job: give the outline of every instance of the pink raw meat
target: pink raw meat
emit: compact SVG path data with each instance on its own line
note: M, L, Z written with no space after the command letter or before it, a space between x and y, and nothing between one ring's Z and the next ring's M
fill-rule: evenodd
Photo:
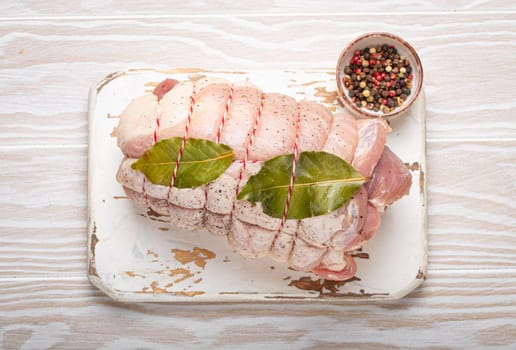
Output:
M390 130L390 128L384 119L362 119L357 122L358 126L358 142L352 164L364 177L369 178L382 154L386 139L387 134Z
M164 82L155 89L155 93L136 98L129 104L121 115L118 131L118 144L125 157L120 166L117 178L130 198L142 213L159 215L159 219L183 230L192 230L204 227L213 234L226 237L234 250L245 256L258 258L267 256L286 263L293 269L311 271L326 279L345 280L355 276L356 265L351 254L373 236L380 224L380 214L385 207L408 193L412 179L407 167L385 146L386 136L390 129L383 119L357 120L347 113L333 114L322 105L309 101L298 102L283 94L265 93L247 82L233 84L221 79L202 77L194 80ZM263 162L276 156L293 153L297 144L298 151L325 151L336 155L349 162L369 180L347 204L328 214L299 220L273 218L263 213L260 202L256 205L236 199L237 193L251 176L259 171ZM226 144L234 150L236 160L223 174L209 184L190 189L182 189L152 184L139 172L132 169L130 165L158 140L175 136L203 138Z
M412 181L412 177L408 168L401 160L401 159L397 156L386 146L382 155L376 167L371 179L367 184L369 200L381 213L385 208L404 196L408 195Z

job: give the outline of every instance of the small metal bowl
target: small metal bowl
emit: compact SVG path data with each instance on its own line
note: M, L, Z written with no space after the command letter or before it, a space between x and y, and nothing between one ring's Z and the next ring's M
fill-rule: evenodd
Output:
M423 72L421 61L414 48L404 40L397 36L387 33L369 33L359 37L351 42L341 53L339 57L336 69L336 76L339 98L346 108L352 112L357 118L375 118L382 117L390 120L398 117L408 110L417 98L422 88ZM382 111L376 111L357 106L349 96L349 90L345 86L343 80L345 76L344 69L349 63L353 56L355 51L378 46L385 44L395 47L400 55L405 57L409 62L412 69L411 75L413 75L411 92L407 99L400 106L395 107L393 111L386 113Z

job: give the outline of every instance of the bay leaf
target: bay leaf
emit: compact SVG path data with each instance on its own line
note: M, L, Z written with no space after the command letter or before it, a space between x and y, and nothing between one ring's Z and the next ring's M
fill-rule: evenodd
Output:
M303 152L298 156L295 172L295 179L286 219L301 219L326 214L337 209L346 203L364 183L365 178L348 163L338 156L325 152ZM288 194L293 163L293 155L285 155L277 157L265 162L259 172L251 177L238 195L238 199L248 200L253 203L261 202L264 213L277 218L282 218Z
M211 182L223 173L230 165L234 157L233 149L223 144L218 144L208 140L191 138L186 140L185 145L174 183L174 187L183 188L193 188ZM182 142L182 137L173 137L175 138L165 139L158 142L145 152L144 155L132 164L132 168L141 172L146 176L148 180L154 184L166 186L170 185L178 156Z

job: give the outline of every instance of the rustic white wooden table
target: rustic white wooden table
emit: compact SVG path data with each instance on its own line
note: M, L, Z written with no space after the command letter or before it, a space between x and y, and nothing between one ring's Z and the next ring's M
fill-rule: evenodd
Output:
M82 348L125 349L162 348L204 349L209 348L264 349L375 348L457 349L484 348L516 349L516 6L513 1L369 1L359 4L325 1L311 3L286 1L246 2L187 2L57 1L2 1L0 8L0 349ZM195 305L123 304L114 302L90 285L86 277L87 140L87 90L109 72L138 67L192 67L234 69L281 69L300 70L313 67L332 68L342 47L351 39L367 31L389 31L404 37L418 49L424 66L427 107L429 272L423 286L401 301L339 305L279 304Z

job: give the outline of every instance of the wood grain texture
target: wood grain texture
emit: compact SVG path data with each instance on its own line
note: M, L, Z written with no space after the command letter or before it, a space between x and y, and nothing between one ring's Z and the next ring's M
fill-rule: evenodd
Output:
M512 10L516 8L511 0L471 1L462 0L442 1L404 0L381 1L377 0L358 3L351 1L304 1L272 0L256 2L247 0L238 2L226 0L208 1L136 1L126 2L117 0L108 2L100 1L67 1L59 0L51 3L39 0L25 0L10 3L6 2L0 5L0 11L2 17L57 16L116 16L169 15L177 16L188 15L251 14L255 13L266 14L288 14L295 13L312 15L316 13L346 13L407 12L416 11L420 12L443 11L489 11Z
M86 263L86 218L87 180L86 147L45 147L19 147L12 149L0 149L0 161L3 165L0 171L0 235L2 242L0 249L0 277L34 275L84 274Z
M431 267L436 269L455 268L471 269L516 267L516 202L516 141L484 141L480 140L475 142L464 142L460 141L450 142L431 142L427 145L428 161L427 181L428 187L428 227L430 251L429 255Z
M52 347L65 348L164 348L168 345L186 346L193 349L221 348L257 349L265 347L282 349L303 348L408 348L421 349L440 348L455 349L459 348L510 347L516 340L516 323L513 316L516 312L516 273L497 271L473 272L465 275L460 271L432 272L421 288L401 301L364 304L336 305L305 305L301 304L267 305L200 305L122 304L114 302L89 285L85 279L18 281L5 281L0 284L0 300L4 316L0 320L1 334L4 347L8 348L15 343L34 348Z
M55 1L28 0L0 3L0 208L0 349L68 348L135 349L148 348L329 349L343 348L364 349L513 349L516 343L516 166L516 120L514 116L516 85L516 67L510 63L516 52L516 7L511 0L445 1L399 0L363 2L359 6L347 2L297 2L279 1L255 2L201 1L187 2ZM424 64L427 107L429 272L423 286L401 301L346 305L304 304L168 305L115 303L86 281L87 89L111 72L137 67L193 67L229 69L332 69L342 47L360 33L379 30L393 32L407 39L418 51Z

